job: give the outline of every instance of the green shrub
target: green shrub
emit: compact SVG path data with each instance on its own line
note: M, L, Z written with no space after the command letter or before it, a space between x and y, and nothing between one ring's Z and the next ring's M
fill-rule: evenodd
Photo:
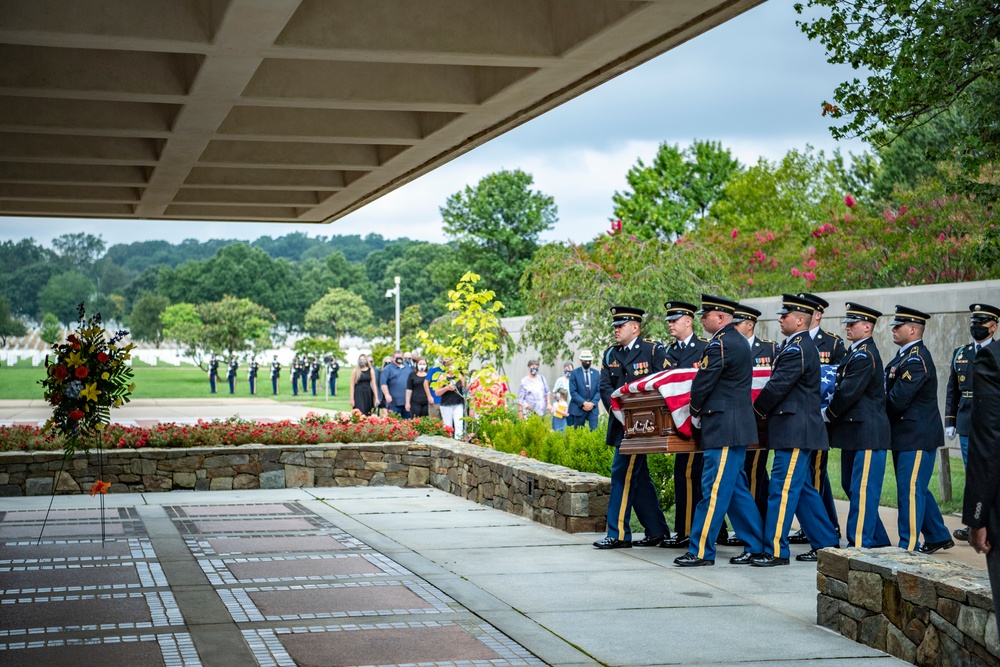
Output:
M607 417L602 417L596 430L592 431L586 426L567 428L563 433L551 431L551 418L533 415L524 420L519 419L515 411L508 409L501 409L477 416L473 421L472 428L476 443L500 451L515 454L522 454L531 458L581 471L610 476L614 450L606 445ZM673 456L652 455L647 457L650 473L656 487L662 507L666 510L674 504L673 465Z

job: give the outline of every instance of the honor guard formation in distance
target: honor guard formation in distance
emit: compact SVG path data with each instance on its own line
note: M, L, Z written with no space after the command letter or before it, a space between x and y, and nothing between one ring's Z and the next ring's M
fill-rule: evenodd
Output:
M668 346L642 337L643 310L623 305L610 308L615 342L601 354L599 398L610 413L612 393L631 382L668 369L696 368L690 387L691 426L700 453L675 453L676 532L672 534L663 516L644 454L620 454L625 429L618 419L610 419L606 443L614 448L606 537L593 543L598 550L655 546L687 550L673 561L679 567L714 566L717 544L743 545L743 553L730 559L730 564L769 567L790 564L790 544L806 543L811 549L795 559L815 562L818 549L837 546L880 547L891 543L877 512L889 451L898 492L898 547L929 554L955 546L953 538L970 541L978 549L992 554L986 537L987 509L1000 534L1000 456L992 446L1000 436L996 403L1000 398L1000 348L992 344L1000 318L1000 307L979 303L970 305L972 342L955 350L950 361L945 420L937 406L938 381L934 360L922 340L932 316L913 308L897 304L889 324L897 350L886 364L871 335L883 313L864 304L847 302L843 323L846 341L820 326L829 303L813 293L784 294L778 314L782 341L762 340L754 333L761 311L725 298L704 294L699 308L682 300L664 303L672 343ZM929 486L937 449L958 435L968 475L963 528L950 535ZM841 486L850 501L845 536L841 535L827 468L829 448L841 450ZM752 391L755 368L771 371L760 391ZM633 510L645 533L642 539L632 540L630 521ZM580 368L570 374L570 386L580 395ZM697 337L692 324L697 315L708 338ZM1000 579L1000 557L988 560ZM789 534L794 516L802 530ZM727 515L735 535L728 537Z

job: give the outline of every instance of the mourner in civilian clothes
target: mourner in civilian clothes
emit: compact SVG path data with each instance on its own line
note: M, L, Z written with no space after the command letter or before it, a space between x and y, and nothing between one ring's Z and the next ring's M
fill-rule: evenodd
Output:
M214 353L212 353L208 365L208 375L210 383L210 390L212 394L217 393L217 385L219 362Z
M797 560L816 561L816 550L839 545L839 541L827 514L818 491L809 482L810 471L809 450L828 448L828 434L820 412L820 363L808 328L814 305L811 301L785 293L782 308L778 311L780 330L786 337L774 359L772 373L753 405L758 418L766 420L768 449L775 451L768 491L768 503L764 525L763 554L754 555L747 551L732 559L731 563L765 567L788 564L790 556L788 534L794 512L810 539L811 552L797 556Z
M589 349L584 349L579 352L580 366L571 372L569 380L569 391L570 395L569 414L567 421L567 425L580 427L587 424L592 432L597 428L599 413L598 404L600 400L600 376L597 370L592 368L593 356Z
M830 303L818 295L802 292L797 295L812 301L816 306L812 319L809 332L815 343L822 365L839 365L846 355L846 348L841 338L837 334L821 329L822 318ZM811 457L812 473L809 480L820 493L829 517L839 536L840 532L839 521L833 496L831 484L827 470L829 450L813 450ZM790 542L794 544L805 544L809 541L801 530L790 537Z
M392 363L383 369L380 380L380 384L387 407L393 412L405 419L410 417L406 407L406 393L407 383L411 370L404 365L402 353L399 349L393 353Z
M256 395L256 382L259 369L259 365L254 355L251 359L248 369L248 380L250 395Z
M970 333L972 342L953 351L946 393L945 432L949 440L959 436L963 462L968 468L968 442L971 429L971 412L973 399L972 382L975 355L979 348L991 344L997 329L1000 316L1000 308L991 305L978 303L971 305ZM969 533L968 526L954 530L953 537L967 542Z
M631 513L633 509L645 530L644 539L634 542L638 546L658 546L670 533L647 465L646 454L621 455L619 447L624 436L623 424L616 419L610 419L606 443L615 448L611 471L611 488L607 516L607 536L593 545L600 549L630 548L633 544L630 528ZM641 332L643 309L615 305L611 310L615 344L603 352L600 380L600 395L606 409L610 412L610 399L613 392L625 384L669 367L665 349L660 342L642 339Z
M751 400L752 370L750 351L745 339L731 323L737 303L717 296L703 295L700 313L704 330L711 335L691 385L690 410L693 427L701 430L701 446L703 453L702 498L695 509L688 552L673 561L676 565L684 567L714 565L715 557L714 541L722 524L724 515L728 513L735 531L752 555L763 552L761 517L754 503L743 468L748 446L758 442L757 427Z
M675 520L676 534L665 539L661 545L666 548L687 548L693 520L694 509L702 497L701 479L703 468L703 457L699 454L677 452L674 456ZM698 306L682 301L669 301L664 304L669 332L674 339L665 352L672 368L698 368L708 341L694 334L693 319ZM728 532L724 523L720 530L721 539L728 539Z
M332 357L328 357L326 363L326 371L328 383L329 395L332 397L336 396L336 388L340 365L336 358Z
M282 366L278 360L277 355L274 355L270 370L270 378L272 385L272 389L273 395L278 395L278 386L280 378L280 373Z
M842 486L850 501L847 529L848 545L867 548L890 545L878 515L878 508L884 474L886 453L890 446L890 429L886 413L883 366L880 354L871 336L880 311L848 301L845 320L847 339L852 343L845 359L839 366L833 395L827 408L823 410L824 419L830 423L829 433L831 446L841 449Z
M972 371L973 387L972 423L970 428L968 454L969 462L964 493L963 522L970 527L969 544L979 553L985 553L995 612L1000 631L1000 346L991 343L980 348L976 354Z
M734 326L747 340L751 350L751 360L754 368L771 368L776 355L777 346L774 341L758 338L755 333L756 325L761 314L759 310L739 303L734 313ZM768 489L769 481L767 469L768 449L762 448L748 451L745 466L751 493L764 521L768 506Z
M564 375L557 378L552 388L549 399L549 409L552 415L552 425L553 431L564 432L565 428L568 424L569 416L568 410L569 392L569 381L573 370L573 366L571 362L566 362L563 366Z
M895 320L891 323L893 342L901 348L885 368L886 406L890 424L892 453L898 496L898 523L899 547L911 551L917 550L928 554L953 547L954 543L928 486L934 467L936 450L944 444L943 426L937 402L937 376L932 356L922 340L930 315L915 309L896 305ZM920 545L917 535L923 532L924 544Z
M415 360L416 366L407 378L406 401L405 410L412 417L418 417L427 416L429 412L429 405L433 403L433 399L428 380L428 365L426 359L418 356Z
M235 385L239 364L237 359L234 355L229 361L227 371L227 379L229 386L230 395L235 393Z

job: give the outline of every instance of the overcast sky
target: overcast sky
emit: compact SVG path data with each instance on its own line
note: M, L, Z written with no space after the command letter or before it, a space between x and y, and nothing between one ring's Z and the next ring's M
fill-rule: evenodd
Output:
M437 242L444 241L439 212L447 197L497 170L519 168L534 175L536 189L554 197L560 219L543 239L585 242L608 228L613 192L625 189L625 174L639 157L648 163L662 141L688 146L694 139L719 140L744 164L754 164L760 156L774 161L792 148L802 149L808 144L826 151L865 152L863 142L834 142L820 113L822 102L832 97L836 84L853 76L852 70L827 64L821 44L808 41L796 26L792 0L770 0L763 5L547 113L329 225L44 219L0 217L0 240L32 237L46 244L61 234L83 231L102 235L108 245L161 238L175 243L185 239L234 238L252 240L264 235L276 236L303 230L311 236L376 232L387 238L406 237Z

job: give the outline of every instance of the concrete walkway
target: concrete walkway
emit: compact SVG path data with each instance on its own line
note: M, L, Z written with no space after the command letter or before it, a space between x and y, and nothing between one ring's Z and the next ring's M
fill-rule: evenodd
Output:
M660 548L598 551L589 546L595 535L571 535L428 488L368 487L268 491L151 493L106 495L108 541L100 545L99 500L85 496L57 496L40 544L35 544L50 497L0 498L0 663L7 665L71 664L196 665L491 665L770 665L779 660L789 664L863 667L904 664L815 625L815 564L800 563L769 569L730 566L726 561L739 549L720 548L717 567L680 569L670 564L677 552Z

